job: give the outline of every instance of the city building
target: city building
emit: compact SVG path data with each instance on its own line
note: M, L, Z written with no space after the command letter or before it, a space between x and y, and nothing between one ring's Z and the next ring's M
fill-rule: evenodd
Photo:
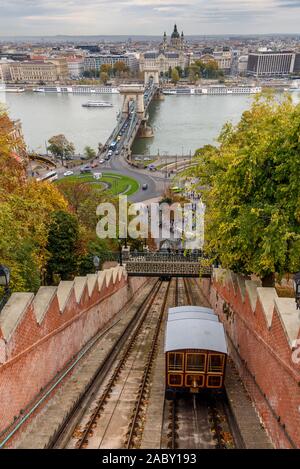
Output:
M2 59L0 61L0 82L7 82L11 81L12 77L11 79L10 65L14 62L12 60Z
M300 74L300 53L296 53L295 56L294 66L293 73L298 74Z
M67 57L68 74L70 78L79 78L83 75L84 69L84 59L77 58L71 57Z
M51 63L46 63L43 61L36 61L30 62L25 61L23 62L15 62L10 65L11 81L18 82L37 83L42 81L45 82L54 82L58 79L57 76L56 66Z
M271 76L288 76L294 72L296 53L292 51L260 51L253 53L249 53L247 72L250 75L258 77Z
M189 55L185 53L184 49L185 47L185 40L183 32L180 35L177 29L177 24L175 26L169 43L166 32L164 34L163 39L159 46L159 50L147 51L140 55L140 71L143 72L149 70L159 70L160 73L166 73L171 68L180 67L183 69L189 65L190 61Z
M232 68L233 56L232 51L227 47L223 47L222 49L218 49L214 50L211 48L206 47L201 51L197 50L195 54L193 51L192 57L193 61L200 60L206 64L212 61L217 62L218 68L224 72L224 74L230 74Z
M169 68L181 67L183 69L189 65L189 57L182 52L175 52L170 51L166 52L160 51L150 51L140 55L140 71L143 72L149 70L157 70L161 73L165 73L168 72Z
M31 61L15 62L11 62L9 68L11 81L18 82L34 83L45 82L50 82L63 81L68 78L68 68L66 60L60 58L56 58L50 60L50 59L43 61L35 60Z
M225 74L229 74L231 70L232 62L233 57L230 48L224 46L222 50L217 50L213 51L213 59L217 62L218 66L219 69L224 71Z
M238 58L237 68L238 74L243 75L244 75L247 73L248 61L248 55L243 55Z
M68 79L69 77L68 63L65 57L52 57L50 58L45 60L45 63L49 63L54 64L56 68L57 78L60 81L64 81Z
M139 63L136 54L125 53L127 54L105 54L89 55L84 58L84 70L86 71L95 70L99 71L102 65L107 64L113 66L118 62L123 62L133 73L137 72L139 67Z

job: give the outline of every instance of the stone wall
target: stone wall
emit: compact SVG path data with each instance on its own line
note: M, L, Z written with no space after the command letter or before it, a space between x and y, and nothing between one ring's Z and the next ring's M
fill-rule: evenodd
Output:
M134 294L143 284L146 279L140 278L128 279L124 268L117 266L86 277L78 277L73 281L65 281L60 283L58 287L41 287L36 295L29 293L13 293L0 315L0 432L10 424L40 391L89 340L132 298Z
M276 448L300 448L300 312L296 310L294 298L278 298L275 288L262 288L259 282L244 279L227 270L215 269L210 290L210 301L212 306L218 314L225 327L228 337L229 350L243 381L268 432Z

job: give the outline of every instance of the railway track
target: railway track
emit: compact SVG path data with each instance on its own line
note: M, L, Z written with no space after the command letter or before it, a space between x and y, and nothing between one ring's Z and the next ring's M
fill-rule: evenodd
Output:
M75 428L73 423L72 437L62 445L56 447L88 448L93 447L106 447L107 441L115 441L115 447L135 448L139 446L147 397L149 393L151 373L157 350L157 341L169 292L170 283L159 281L153 291L151 298L146 304L137 325L127 341L118 349L117 364L112 366L113 371L103 376L102 384L97 395L92 395L89 402L90 406L85 406L85 413L80 412L80 417L76 422ZM120 422L118 430L116 423L119 415L128 413L129 400L132 411L127 416L126 424L127 432Z
M97 390L103 382L107 374L113 365L121 348L136 328L141 326L146 314L147 314L148 306L153 303L157 291L161 283L158 281L154 284L153 288L139 307L127 326L114 345L113 349L109 351L102 364L100 365L98 370L85 394L80 398L65 422L58 430L48 447L51 448L62 448L66 447L68 442L78 423L93 400ZM100 339L103 336L99 336Z
M116 345L113 354L109 356L105 367L100 367L97 379L83 402L79 402L69 420L59 433L52 447L85 448L119 448L136 449L141 445L152 383L153 370L158 351L158 340L161 335L161 328L167 307L174 305L195 304L203 303L198 298L196 284L183 279L177 278L169 282L158 281L132 321L129 330L126 330ZM216 395L196 395L169 401L165 400L164 405L161 447L173 449L190 448L225 448L240 447L236 442L237 440L225 393Z
M183 282L185 294L186 300L187 303L185 304L191 305L193 304L192 297L191 293L190 292L186 278L183 278Z
M126 436L125 447L129 449L137 447L141 436L141 425L142 417L145 413L144 410L144 406L145 400L149 393L149 381L155 356L156 355L157 345L158 338L162 322L169 291L170 285L170 281L168 285L161 308L160 313L153 337L151 342L151 346L150 351L148 355L145 370L142 379L135 405L134 411L131 419L129 427L129 431Z

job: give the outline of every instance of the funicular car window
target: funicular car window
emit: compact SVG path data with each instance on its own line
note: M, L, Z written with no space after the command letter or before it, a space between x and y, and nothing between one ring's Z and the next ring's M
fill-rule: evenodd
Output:
M221 373L223 372L224 362L224 355L220 354L209 354L208 359L208 373Z
M216 388L221 387L222 383L222 375L218 375L216 376L212 375L208 375L207 378L207 387L210 388Z
M201 372L205 372L206 360L206 354L204 353L187 353L186 356L186 371Z
M183 385L183 374L179 374L169 373L168 376L168 384L171 386L179 386L179 387Z
M185 379L186 385L186 386L191 387L189 386L196 387L204 387L205 375L198 374L194 375L188 374Z
M170 370L183 371L183 353L173 352L169 352L168 357L168 369Z

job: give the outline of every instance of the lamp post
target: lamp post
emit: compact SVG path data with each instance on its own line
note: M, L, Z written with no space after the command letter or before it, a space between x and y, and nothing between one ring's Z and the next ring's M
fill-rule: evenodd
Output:
M10 277L10 271L6 266L2 265L0 265L0 287L4 287L4 294L0 301L0 312L6 303L10 295L10 289L9 285Z
M119 265L121 266L123 265L122 250L122 237L121 239L119 235L117 239L118 239L119 255Z
M96 273L98 272L100 264L100 258L96 255L94 256L93 257L93 263L95 267L96 271Z
M295 293L296 309L300 309L300 272L298 272L294 275L295 289Z

